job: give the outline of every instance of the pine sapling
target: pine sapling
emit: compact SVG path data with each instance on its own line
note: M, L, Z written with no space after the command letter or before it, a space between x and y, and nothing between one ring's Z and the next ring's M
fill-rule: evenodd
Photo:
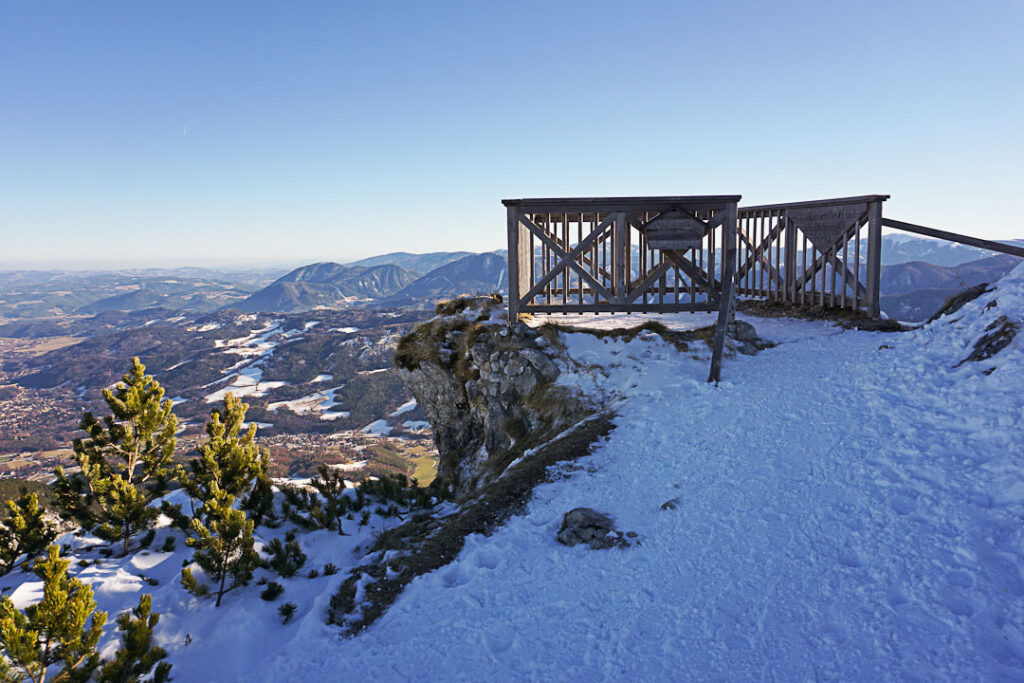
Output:
M26 554L29 560L42 552L56 537L58 531L45 517L44 511L39 505L37 495L22 488L18 499L6 501L7 518L0 522L0 574L7 573L21 555Z
M167 655L163 648L153 645L152 641L153 631L159 620L159 614L152 612L152 596L144 593L140 598L139 605L130 611L122 612L117 618L117 627L122 635L122 645L113 658L103 664L97 677L98 683L115 683L140 682L150 671L154 672L146 683L164 683L170 680L171 663L163 661Z
M8 676L8 680L30 679L38 683L44 682L52 666L59 665L61 672L55 680L62 679L86 680L99 664L97 645L107 618L106 612L96 610L96 603L90 586L68 576L69 560L61 558L57 546L49 546L46 557L36 560L33 571L43 582L43 596L41 601L20 612L7 596L0 597L0 647L4 652L7 667L16 672L18 677Z
M224 594L249 582L260 561L254 546L253 521L246 519L244 511L231 508L235 497L218 489L214 482L213 497L203 503L202 518L194 518L192 522L193 535L185 543L195 549L193 559L213 582L216 595L216 606L220 606ZM182 583L185 588L198 596L210 592L210 588L196 580L189 569L182 570Z
M278 614L282 619L282 624L287 624L292 619L296 612L297 608L296 603L288 602L280 606L278 610Z
M168 478L172 475L172 459L176 444L177 420L172 411L172 402L164 397L164 389L145 370L138 358L133 358L131 368L113 390L103 389L103 398L112 413L101 421L88 412L83 415L80 428L88 433L88 438L76 438L73 443L74 459L81 469L81 474L68 476L60 466L55 471L57 478L55 489L58 504L68 513L84 524L102 523L96 533L109 540L122 542L122 555L127 554L131 535L148 527L158 513L148 505L166 491Z
M318 473L310 482L324 500L324 514L330 521L332 527L336 526L339 535L346 535L341 522L350 509L350 498L345 494L346 486L343 474L337 470L323 464L318 468Z

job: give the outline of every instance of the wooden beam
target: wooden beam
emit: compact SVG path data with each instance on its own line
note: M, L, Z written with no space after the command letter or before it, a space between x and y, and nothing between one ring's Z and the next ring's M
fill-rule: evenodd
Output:
M519 224L517 216L517 208L510 205L507 209L507 230L508 250L507 254L509 295L508 300L508 317L510 326L518 321L520 300L519 289L521 266L519 262Z
M612 219L608 218L604 221L581 242L568 253L561 252L563 255L554 267L549 270L530 290L523 298L526 301L530 301L542 291L547 284L566 268L571 268L579 273L590 274L581 268L576 259L594 243L598 238L612 223Z
M720 379L722 358L724 351L724 343L727 327L732 317L734 300L734 284L736 253L736 243L735 234L737 213L735 203L726 209L727 215L723 225L723 256L722 291L720 296L718 318L712 350L712 358L708 381L717 383Z
M568 256L556 241L549 236L546 232L540 228L531 220L520 213L519 218L520 223L526 227L531 233L535 235L557 256L564 258ZM584 269L575 265L575 260L569 265L571 265L576 272L589 283L594 290L610 301L614 301L612 294L588 272ZM553 268L550 272L557 272Z
M708 293L709 298L717 299L719 291L721 287L720 283L712 277L712 281L708 280L704 271L700 269L683 256L682 253L676 250L663 250L662 252L669 260L698 284Z
M756 258L767 270L769 276L775 280L777 284L782 285L782 279L774 269L769 260L765 258L764 254L765 250L765 244L772 241L767 239L755 248L753 244L741 228L737 228L737 234L752 254L752 257L747 259L745 263L738 269L736 275L737 279L744 277L748 271L752 269Z
M1014 246L961 234L935 229L887 218L883 218L880 222L883 226L963 244L989 250L1024 258L1024 248Z
M698 302L692 303L688 302L672 303L650 303L644 304L639 302L624 304L614 303L585 304L581 305L569 304L564 306L559 304L540 304L524 306L522 312L531 313L626 313L634 312L643 313L711 312L719 308L718 304L709 301L705 302Z
M645 279L636 286L633 290L629 292L626 298L627 303L635 300L640 296L649 290L652 285L656 283L661 276L671 265L669 261L664 260L651 270Z
M614 214L615 224L613 231L613 285L615 297L614 301L625 304L627 292L627 265L629 254L629 232L630 228L625 212L618 212Z
M866 286L867 290L866 311L870 318L880 318L880 281L881 255L882 203L879 199L869 204L868 215L868 238Z

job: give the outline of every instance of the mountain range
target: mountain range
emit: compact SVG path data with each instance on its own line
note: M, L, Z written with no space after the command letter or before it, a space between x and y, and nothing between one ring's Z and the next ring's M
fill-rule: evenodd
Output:
M492 253L463 255L467 252L445 252L420 255L401 253L376 257L352 264L317 263L297 268L231 307L246 312L297 312L305 310L363 305L400 306L433 305L437 299L465 294L486 293L506 290L506 264L504 258ZM424 275L398 264L404 263L410 266L439 265ZM390 258L398 263L385 263L380 261Z

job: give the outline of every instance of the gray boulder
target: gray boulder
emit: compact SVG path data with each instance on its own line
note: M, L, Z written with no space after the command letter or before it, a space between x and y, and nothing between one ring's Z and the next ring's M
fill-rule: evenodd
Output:
M620 532L616 530L612 519L589 508L577 508L567 512L564 516L561 528L557 535L557 540L564 545L573 546L579 544L587 544L592 549L602 549L627 545Z

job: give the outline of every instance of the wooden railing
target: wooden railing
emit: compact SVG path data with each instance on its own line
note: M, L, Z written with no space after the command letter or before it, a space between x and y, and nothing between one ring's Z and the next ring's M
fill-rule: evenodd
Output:
M503 200L508 216L509 320L516 321L521 313L679 312L718 311L710 381L718 379L726 326L731 317L736 296L765 299L794 305L861 310L872 318L880 318L881 231L884 226L1024 257L1023 248L884 218L881 211L889 195L873 195L738 208L739 195L708 196L532 199Z
M738 259L736 274L736 290L738 295L778 301L791 304L863 309L872 317L879 317L882 205L889 195L863 196L794 203L741 207L737 229Z
M653 312L717 311L719 324L713 348L711 379L718 379L726 326L734 299L735 235L738 195L708 196L533 199L503 199L508 218L509 316L513 322L523 313Z

